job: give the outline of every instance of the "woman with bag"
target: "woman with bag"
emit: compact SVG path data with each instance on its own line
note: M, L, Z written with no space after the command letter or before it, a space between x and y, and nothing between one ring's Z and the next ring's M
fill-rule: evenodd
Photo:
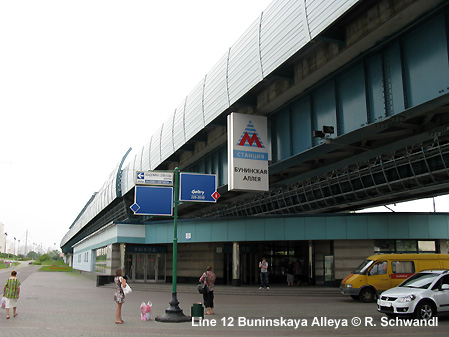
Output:
M214 314L213 307L214 309L214 302L213 304L214 296L214 286L216 278L216 276L212 271L212 267L208 266L206 270L206 272L204 272L199 280L200 283L204 283L207 284L209 291L204 293L203 292L203 296L204 304L207 309L206 315L209 315Z
M123 324L124 322L121 317L121 309L122 305L125 301L125 294L123 290L127 286L126 281L123 276L123 274L122 269L118 268L115 273L114 283L116 284L116 291L114 297L115 302L117 303L116 314L116 319L115 323L118 324Z
M18 315L16 311L17 305L17 301L19 297L20 291L20 287L21 283L20 282L16 277L17 273L16 271L12 271L11 273L11 277L9 278L5 284L3 291L3 295L6 299L5 307L6 309L6 319L10 319L10 314L9 310L12 305L13 311L13 317L16 317Z

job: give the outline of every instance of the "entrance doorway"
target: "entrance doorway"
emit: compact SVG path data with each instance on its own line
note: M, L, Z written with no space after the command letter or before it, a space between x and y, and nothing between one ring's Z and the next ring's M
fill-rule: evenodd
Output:
M258 283L258 277L259 271L257 258L256 253L250 253L246 252L240 254L240 271L241 281L242 285L253 285Z
M166 282L166 254L162 253L126 253L126 259L125 270L128 276L132 281L137 282Z

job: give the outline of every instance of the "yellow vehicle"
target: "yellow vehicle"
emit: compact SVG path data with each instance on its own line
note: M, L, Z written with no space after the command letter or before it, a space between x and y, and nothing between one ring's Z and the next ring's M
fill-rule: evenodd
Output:
M359 299L363 302L373 302L379 294L386 290L397 286L403 281L414 274L423 270L436 269L449 269L449 255L445 254L377 254L369 257L352 273L343 280L340 287L341 294L349 295L354 299Z

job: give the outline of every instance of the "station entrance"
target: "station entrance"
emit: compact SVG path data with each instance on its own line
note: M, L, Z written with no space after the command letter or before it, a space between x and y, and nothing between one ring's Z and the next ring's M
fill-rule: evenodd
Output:
M239 245L239 263L240 285L256 285L260 283L260 274L259 263L264 256L269 264L269 279L271 284L278 284L287 283L287 272L291 264L295 278L295 284L310 284L311 280L308 274L309 262L308 241L287 241L275 242L253 243L245 243ZM232 284L232 270L233 266L232 249L232 244L226 244L224 248L224 284Z
M166 251L165 247L137 246L127 246L125 256L125 274L129 277L131 282L140 282L144 283L155 282L166 282Z

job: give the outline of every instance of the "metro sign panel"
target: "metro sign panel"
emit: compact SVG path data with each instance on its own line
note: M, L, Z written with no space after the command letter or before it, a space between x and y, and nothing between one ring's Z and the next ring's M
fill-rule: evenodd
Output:
M268 151L264 144L268 144L267 129L267 118L263 116L250 115L233 113L228 116L228 178L229 176L228 190L268 191L269 182L268 177Z

